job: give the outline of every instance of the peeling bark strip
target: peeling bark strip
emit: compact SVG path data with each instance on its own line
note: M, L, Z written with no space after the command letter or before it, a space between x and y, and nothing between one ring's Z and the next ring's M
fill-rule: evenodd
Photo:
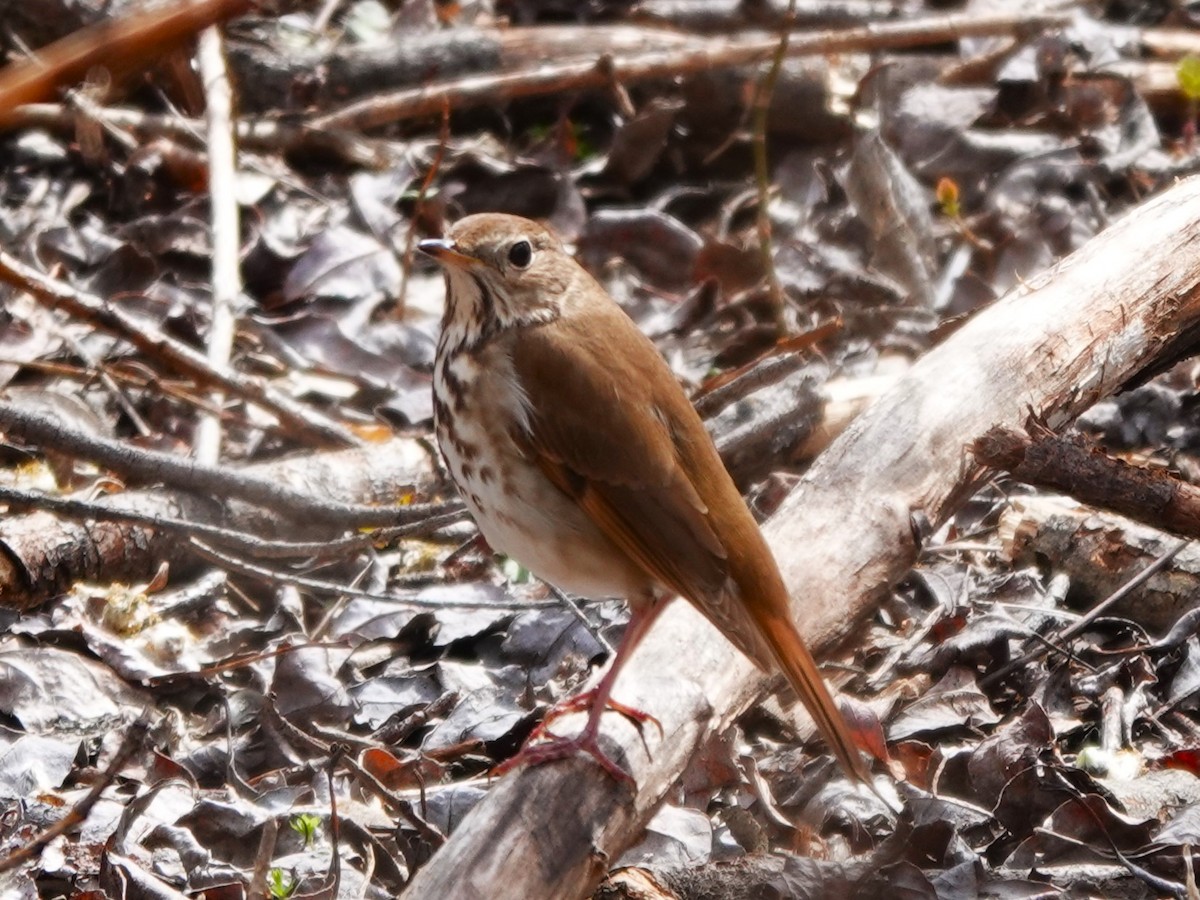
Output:
M1052 269L984 310L919 362L829 446L766 529L793 595L803 633L815 649L827 649L847 638L876 607L879 597L909 569L919 550L910 519L917 511L939 524L971 491L981 474L969 446L992 426L1020 427L1031 411L1058 427L1150 366L1174 336L1200 323L1200 178L1190 178L1135 210ZM500 781L461 824L444 847L416 874L404 898L570 898L587 896L611 861L630 845L704 737L725 727L764 688L764 679L687 604L675 603L666 611L622 673L614 694L660 719L664 738L648 730L649 757L633 727L616 716L605 717L604 736L640 786L635 797L584 759L519 770ZM574 718L559 724L562 731L579 725Z

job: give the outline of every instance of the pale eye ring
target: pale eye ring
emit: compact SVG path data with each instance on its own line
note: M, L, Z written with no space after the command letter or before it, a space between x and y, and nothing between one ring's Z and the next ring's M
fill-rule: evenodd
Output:
M509 250L508 255L508 260L510 264L519 269L523 269L529 266L532 260L532 247L529 241L522 239L513 244Z

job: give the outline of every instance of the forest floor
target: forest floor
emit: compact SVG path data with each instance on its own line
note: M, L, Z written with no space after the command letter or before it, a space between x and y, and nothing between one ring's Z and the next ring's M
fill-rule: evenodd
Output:
M1200 19L1172 2L1056 3L1040 14L909 0L642 1L210 0L146 11L135 3L0 0L0 280L0 892L6 897L396 897L421 874L410 897L612 897L1199 897L1193 872L1200 824L1200 554L1188 542L1200 518L1139 501L1165 491L1183 505L1200 473L1200 401L1190 304L1200 293L1200 241L1161 208L1200 166ZM877 797L843 778L807 720L757 686L701 698L710 708L675 769L647 729L647 756L662 765L633 792L585 771L589 840L569 828L576 767L555 782L559 801L534 823L487 773L518 750L551 706L579 691L606 663L628 617L620 600L563 597L475 538L433 447L431 374L445 292L441 272L415 248L465 214L510 212L548 223L659 348L697 404L756 516L801 519L784 498L827 480L852 453L856 415L917 382L914 367L990 313L1086 263L1097 275L1096 358L1016 316L1001 341L1064 370L1095 365L1043 404L1015 391L958 404L962 421L1002 405L1029 422L1007 438L1115 466L1060 478L983 455L982 432L953 433L925 460L943 482L937 501L905 495L905 548L854 585L808 598L845 627L812 633L828 674L876 738ZM1178 317L1148 337L1108 314L1098 293L1150 266ZM873 426L915 441L925 412L883 402ZM806 581L777 518L772 543L801 604ZM829 542L874 553L856 517L824 527ZM867 510L873 489L843 474L838 490ZM690 661L662 656L648 670L686 680ZM1114 252L1097 242L1123 221L1130 240ZM1121 351L1138 341L1139 362L1117 373ZM872 485L902 472L882 461Z

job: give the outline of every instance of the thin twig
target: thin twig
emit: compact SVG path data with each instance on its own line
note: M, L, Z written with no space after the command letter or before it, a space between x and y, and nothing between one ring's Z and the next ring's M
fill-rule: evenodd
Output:
M192 539L191 545L194 552L211 562L237 573L275 583L288 584L327 594L340 595L418 608L441 609L457 608L464 609L488 609L523 610L561 606L557 600L461 600L439 597L432 599L410 596L384 595L352 588L345 585L288 573L253 564L221 552L197 539Z
M387 543L404 537L425 536L464 520L467 516L466 509L451 503L448 510L407 524L323 541L300 541L268 540L252 533L199 521L159 515L75 498L60 497L37 491L26 491L0 486L0 502L12 510L39 510L75 520L123 522L186 538L202 537L226 547L231 547L258 558L287 559L336 556L353 550Z
M597 642L603 647L610 658L615 655L615 649L609 641L604 637L599 628L595 627L583 612L575 598L552 585L548 585L554 595L558 598L560 602Z
M515 72L460 77L420 87L396 90L355 102L310 121L305 128L366 131L406 119L434 115L448 102L454 110L481 104L584 89L610 89L614 78L626 84L639 81L663 80L721 69L762 64L777 52L778 38L708 41L691 48L625 57L605 57L600 65L591 60L553 65L542 64ZM925 17L909 21L878 23L854 28L797 34L790 42L789 55L794 56L904 48L948 42L965 37L1004 35L1069 23L1069 16L1021 13L1016 15L956 15Z
M93 461L124 477L149 483L160 482L193 493L239 498L281 513L309 521L316 520L329 527L360 527L404 525L449 510L441 504L418 504L380 507L323 500L270 480L232 469L207 466L167 453L139 448L114 440L98 437L64 425L54 418L25 410L11 404L0 403L0 428L11 440Z
M416 223L421 220L426 197L442 165L450 138L450 108L447 104L443 109L435 154L422 181L416 200L405 239L401 271L401 279L397 294L397 308L403 310L406 296L408 281L413 264L417 234Z
M278 831L278 820L273 816L268 816L264 821L253 868L246 896L254 898L271 896L268 889L267 880L275 848Z
M240 227L236 196L236 153L232 125L232 94L220 30L214 25L201 32L197 55L199 70L204 85L206 109L209 196L212 238L212 290L211 313L207 338L207 361L217 371L229 370L236 327L236 307L241 295L241 278L239 268ZM201 415L197 426L194 453L197 460L210 465L218 463L223 423L218 415ZM209 399L218 408L224 404L224 394L217 389Z
M715 416L731 403L741 400L761 389L777 383L801 369L808 360L800 353L789 353L769 357L760 361L733 379L718 387L693 399L693 405L704 420Z
M342 761L342 765L348 769L365 787L398 812L424 838L437 848L446 842L446 837L440 830L417 814L410 801L396 794L388 788L375 776L356 762L353 758L347 755Z
M337 793L334 777L337 769L349 755L349 747L343 743L336 743L331 748L330 756L326 766L327 785L330 807L330 835L331 855L327 883L322 886L322 893L329 897L336 898L340 896L340 842L341 828L336 799Z
M348 645L348 640L343 638L329 641L306 641L302 643L288 644L267 650L239 653L215 663L193 670L174 672L142 678L141 683L148 687L154 687L177 681L181 678L200 679L210 679L219 675L243 669L263 661L276 659L299 651L311 649L345 649ZM233 739L233 733L229 731L226 738ZM232 717L236 721L236 716Z
M1058 642L1063 643L1079 634L1114 605L1142 586L1152 577L1164 569L1191 541L1178 541L1139 573L1110 594L1107 598L1090 610L1058 635ZM987 688L1001 681L1011 673L1048 652L1046 644L1042 644L981 679L980 687Z
M10 314L16 315L32 329L46 329L56 336L84 363L83 367L39 360L4 359L0 362L33 370L41 369L52 374L91 379L96 378L112 395L114 400L139 434L143 436L150 434L150 428L126 392L98 358L73 335L54 310L46 309L43 305L33 304L28 315L19 315L10 309Z
M772 58L770 67L757 86L753 104L753 154L758 200L758 208L756 220L760 255L767 281L769 302L772 310L777 339L787 334L786 298L774 262L772 231L770 216L771 188L766 139L770 102L786 56L795 16L796 0L790 0L781 26L777 49Z

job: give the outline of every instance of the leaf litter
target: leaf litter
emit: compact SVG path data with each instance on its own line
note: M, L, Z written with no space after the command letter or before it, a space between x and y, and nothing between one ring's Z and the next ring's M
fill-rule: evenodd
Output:
M332 594L250 577L181 548L170 555L166 586L109 579L10 617L0 649L0 776L6 854L52 824L100 777L126 729L149 709L156 724L149 745L109 783L83 824L52 841L36 860L0 877L16 897L76 893L242 896L263 864L302 895L325 885L332 857L328 760L343 745L389 794L335 770L342 894L392 897L487 790L486 771L517 749L549 705L579 690L619 636L624 614L612 601L583 602L577 612L471 543L472 526L458 523L418 545L374 546L288 559L278 570L364 589L373 597ZM724 882L776 896L895 891L926 897L1157 896L1184 883L1196 839L1199 658L1186 556L1152 590L1177 602L1126 605L1060 644L1054 636L1125 577L1137 527L1109 526L1103 564L1062 544L1007 545L996 536L1032 490L1006 483L984 487L928 542L930 549L855 644L848 691L877 711L903 787L899 818L854 794L770 701L706 746L635 846L613 865L613 881L646 871L687 897ZM769 352L775 342L756 237L746 107L757 72L738 68L631 86L626 98L584 93L453 112L447 138L424 119L372 136L391 162L379 171L247 145L239 160L244 288L234 365L359 428L430 439L429 380L441 306L441 277L403 251L442 217L495 209L548 219L659 346L688 386ZM802 369L807 384L868 374L890 357L914 358L940 339L942 324L979 308L1078 247L1147 194L1195 170L1194 123L1143 83L1150 53L1132 35L1153 25L1191 38L1173 13L1116 6L1101 19L1079 10L1066 28L915 51L788 64L769 120L774 261L797 331L841 322ZM26 125L4 134L0 221L5 248L200 348L211 312L208 201L152 154L133 159L114 141L94 156L69 133ZM189 447L204 389L112 335L8 290L0 314L0 375L6 402L49 405L100 434L150 446ZM1124 456L1196 471L1196 383L1187 364L1086 412L1078 426ZM223 408L229 467L312 450L241 400ZM48 450L5 444L0 484L22 484L22 468L43 457L56 490L84 494L121 489L93 467ZM527 24L639 23L627 4L496 3L493 12ZM322 47L388 45L387 22L359 3L322 24L297 11L291 23L324 28ZM432 42L492 26L488 2L434 15L432 4L404 4L405 24ZM747 485L756 510L770 512L804 457L765 442ZM714 15L739 28L742 8L647 2L643 14L688 29ZM261 41L287 59L286 35L268 18L240 23L231 43ZM411 465L411 497L449 495L428 452ZM157 113L161 99L127 85L110 102ZM304 813L320 817L319 840L307 847L292 824ZM962 211L948 215L935 189L951 179ZM109 611L121 596L138 608L118 627ZM443 158L427 197L417 191L438 152ZM291 522L262 522L263 536L289 537ZM419 609L382 598L389 592L428 600ZM871 4L834 4L858 22ZM1002 671L1049 640L1056 649ZM304 81L291 72L295 104L304 109ZM162 71L150 77L168 95L177 88Z

